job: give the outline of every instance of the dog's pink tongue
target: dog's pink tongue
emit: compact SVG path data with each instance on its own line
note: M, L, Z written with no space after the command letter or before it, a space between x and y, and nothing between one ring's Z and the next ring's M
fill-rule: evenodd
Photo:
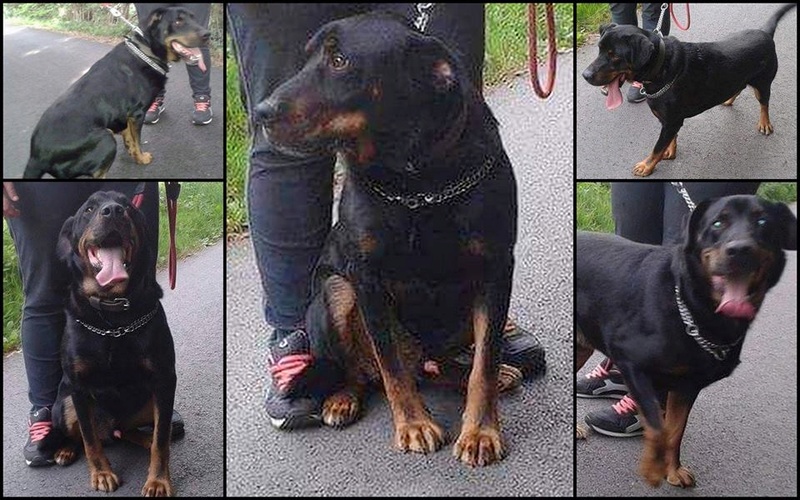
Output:
M621 105L623 101L623 98L621 92L620 87L622 76L620 76L608 84L608 91L606 103L607 110L612 110Z
M748 287L747 283L738 283L719 277L715 277L715 280L722 280L724 289L723 296L715 312L729 317L751 321L753 320L756 314L756 308L747 300L748 292Z
M123 248L118 247L112 248L96 248L96 255L102 264L102 269L96 274L96 280L101 287L106 287L128 279L128 274L123 262L124 254Z

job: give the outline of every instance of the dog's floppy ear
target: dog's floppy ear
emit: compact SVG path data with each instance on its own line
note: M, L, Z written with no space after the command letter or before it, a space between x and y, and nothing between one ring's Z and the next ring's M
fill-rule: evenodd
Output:
M635 70L639 70L645 67L651 59L656 48L652 41L645 35L637 35L631 38L635 41L631 45L632 49L632 53L630 62Z
M705 200L698 204L694 211L690 212L684 221L684 247L687 252L693 251L697 241L699 229L704 216L709 207L717 198Z
M618 26L614 23L606 23L599 26L599 34L602 36L605 32L607 30L611 28Z
M778 222L782 237L781 243L781 247L786 250L797 250L797 219L788 206L782 203L774 203L773 206L778 218Z
M411 74L424 85L430 87L437 93L446 93L460 88L461 70L456 56L440 41L435 37L420 35L410 37L406 55L408 63L413 69Z
M63 224L59 234L56 249L56 254L59 260L67 261L71 258L72 252L72 235L75 218L74 216L70 216Z

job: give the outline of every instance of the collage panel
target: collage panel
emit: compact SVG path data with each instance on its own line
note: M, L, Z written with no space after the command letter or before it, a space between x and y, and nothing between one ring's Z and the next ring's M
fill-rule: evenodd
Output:
M85 496L96 490L127 496L164 496L168 495L215 496L223 495L224 401L223 317L224 305L223 182L54 181L4 181L3 186L4 209L3 250L4 375L3 380L3 496Z
M790 87L796 76L796 4L587 4L577 4L576 86L575 295L576 496L683 496L685 487L702 496L796 495L796 408L797 168L796 93ZM764 408L763 396L774 391L788 394L776 407Z
M185 4L127 3L121 4L4 4L4 33L3 110L4 116L3 179L49 179L98 178L121 179L224 179L223 79L222 74L223 32L223 4Z
M572 310L573 71L572 4L556 6L554 17L559 48L554 91L548 100L535 96L527 71L527 6L518 4L229 4L227 9L232 49L228 103L245 103L246 113L228 123L229 147L242 163L229 170L229 216L241 221L241 240L229 245L227 279L227 495L233 495L480 495L573 495ZM540 83L547 87L547 8L538 6Z

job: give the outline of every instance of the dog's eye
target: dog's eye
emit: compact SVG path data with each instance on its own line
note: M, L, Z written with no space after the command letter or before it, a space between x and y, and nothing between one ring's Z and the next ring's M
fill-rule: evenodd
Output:
M758 226L765 226L767 222L767 221L766 217L762 216L756 221Z
M722 220L718 219L712 222L712 227L715 229L720 229L722 228L724 224Z
M338 52L331 55L330 60L330 66L334 69L341 70L347 67L348 61L346 57Z
M85 213L91 213L94 209L94 207L93 206L89 206L85 209Z

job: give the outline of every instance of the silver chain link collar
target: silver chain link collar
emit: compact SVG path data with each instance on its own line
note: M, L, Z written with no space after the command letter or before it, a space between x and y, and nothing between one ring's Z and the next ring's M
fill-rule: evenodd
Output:
M699 328L694 321L692 316L688 308L680 295L679 286L676 284L674 289L676 301L681 318L685 326L686 333L694 339L700 347L710 354L720 362L726 359L731 349L737 345L743 340L743 336L733 343L725 345L717 345L700 336Z
M669 90L676 80L678 75L676 75L675 78L660 90L652 94L648 94L642 86L639 92L647 98L651 99L655 99L661 96Z
M135 55L145 62L152 68L164 76L166 76L167 72L142 51L133 43L126 37L124 41L129 50Z
M425 32L430 16L429 12L435 5L435 3L417 3L415 6L418 13L417 17L414 21L414 26L421 32Z
M76 318L75 321L91 332L103 336L109 336L115 338L117 338L133 332L139 329L145 325L158 313L159 305L157 304L155 308L148 314L136 320L127 326L106 330L90 325Z
M678 192L683 198L690 212L694 212L696 205L691 198L686 188L685 187L683 182L671 182L671 185L676 188Z
M363 179L364 184L383 199L389 202L398 203L411 210L415 210L422 207L443 203L468 191L477 185L491 170L493 166L493 158L487 158L481 167L466 177L459 181L445 186L442 190L437 193L417 193L406 195L388 193L379 185L366 178Z

